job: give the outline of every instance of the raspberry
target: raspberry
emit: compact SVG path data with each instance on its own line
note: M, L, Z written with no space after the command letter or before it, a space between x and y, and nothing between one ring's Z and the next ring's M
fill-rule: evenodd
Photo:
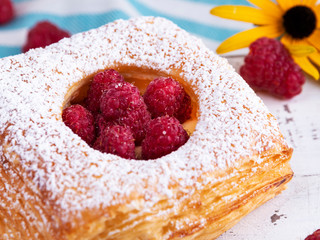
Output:
M192 109L191 108L191 99L189 95L188 94L184 94L184 97L182 101L180 109L178 110L174 116L181 122L179 123L183 123L190 118Z
M87 109L80 105L76 104L77 105L72 105L69 107L63 110L62 117L62 118L64 122L73 132L79 136L90 145L93 141L95 139L94 118L90 111L87 110Z
M104 130L104 129L113 125L115 125L111 122L107 122L102 115L103 114L97 114L95 118L96 135L99 136L100 136L100 135Z
M171 78L160 77L153 80L148 86L144 95L144 100L151 114L152 118L154 118L165 115L174 116L182 122L189 118L191 113L191 102L190 98L187 94L182 86L176 81Z
M14 15L14 11L12 3L10 0L0 0L0 24L4 24L9 22L13 19Z
M306 236L308 237L304 239L307 240L320 240L320 229L317 230L312 234L308 236Z
M31 49L40 47L44 47L57 42L62 39L66 37L70 37L70 35L68 32L58 28L57 26L48 21L42 21L40 22L39 22L29 31L26 44L23 47L21 51L26 52Z
M151 119L150 115L137 87L127 82L123 81L124 82L110 83L109 87L103 93L100 99L100 109L104 118L107 122L111 122L124 126L128 126L131 130L135 139L136 144L139 145L144 137L145 135L145 126Z
M140 95L138 88L127 82L118 82L116 83L110 83L108 89L104 91L100 99L100 109L105 119L109 121L115 120L122 116L126 115L126 113L144 104L143 99Z
M278 97L286 99L294 97L302 91L302 85L304 84L305 80L304 76L299 66L295 63L282 43L277 40L263 37L257 40L250 45L250 51L245 60L245 64L240 69L240 74L252 88L270 93Z
M131 130L135 139L135 141L136 145L140 145L145 136L147 123L148 124L150 122L151 118L150 114L147 110L146 106L144 104L133 110L127 112L126 114L115 120L116 123L120 125L128 126Z
M105 153L109 153L117 155L124 158L130 159L134 159L135 157L135 149L134 138L133 138L131 130L127 127L117 125L113 125L104 129L101 133L101 134L94 143L93 148Z
M155 119L151 120L147 126L146 135L145 139L142 142L142 157L145 159L155 159L170 153L176 150L181 146L187 141L189 137L187 133L183 128L179 121L175 117L163 116Z
M122 82L124 81L124 79L116 70L112 69L108 69L95 75L88 91L87 102L87 106L90 111L95 112L93 113L99 112L100 106L100 98L102 94L108 87L111 83Z

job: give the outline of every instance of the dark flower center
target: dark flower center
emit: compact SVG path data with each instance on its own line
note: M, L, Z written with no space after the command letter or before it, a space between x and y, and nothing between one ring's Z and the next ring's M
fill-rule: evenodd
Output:
M316 20L317 22L316 16L312 9L308 7L304 6L297 6L290 8L283 16L283 25L285 29L286 33L288 33L292 38L301 39L310 36L315 29L316 27Z

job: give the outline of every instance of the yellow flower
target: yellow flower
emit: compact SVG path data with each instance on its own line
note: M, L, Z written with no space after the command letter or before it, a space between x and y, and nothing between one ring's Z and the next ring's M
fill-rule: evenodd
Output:
M289 50L296 63L307 73L317 80L319 79L319 71L315 65L320 66L320 4L317 4L317 0L276 0L277 4L271 0L246 0L257 7L227 5L215 7L209 12L213 15L225 18L253 23L256 27L236 34L222 42L217 49L217 53L222 54L231 51L249 46L252 42L261 37L278 38Z

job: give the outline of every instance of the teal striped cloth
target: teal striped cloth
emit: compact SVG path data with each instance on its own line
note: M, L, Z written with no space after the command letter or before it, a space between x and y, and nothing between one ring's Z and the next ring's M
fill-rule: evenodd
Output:
M100 26L118 19L128 19L132 17L143 16L159 16L164 17L172 21L187 31L203 39L206 45L213 50L226 38L236 33L252 27L251 24L244 23L223 19L210 15L209 11L213 7L219 5L231 4L242 5L250 5L244 0L13 0L16 16L14 20L5 25L0 25L0 58L21 53L21 48L24 44L26 40L28 30L38 22L44 20L48 20L73 34L89 30Z

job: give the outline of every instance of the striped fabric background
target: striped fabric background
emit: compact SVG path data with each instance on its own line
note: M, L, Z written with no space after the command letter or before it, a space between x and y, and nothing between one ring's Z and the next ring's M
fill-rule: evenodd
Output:
M16 16L14 20L5 25L0 25L0 58L7 56L21 53L21 48L25 43L28 30L39 21L44 20L48 20L73 34L95 28L120 18L125 19L138 16L160 16L169 19L187 31L202 38L206 45L214 51L219 43L228 37L242 30L252 27L251 24L244 23L223 19L210 15L209 10L216 5L234 4L241 5L250 5L244 0L13 0Z

